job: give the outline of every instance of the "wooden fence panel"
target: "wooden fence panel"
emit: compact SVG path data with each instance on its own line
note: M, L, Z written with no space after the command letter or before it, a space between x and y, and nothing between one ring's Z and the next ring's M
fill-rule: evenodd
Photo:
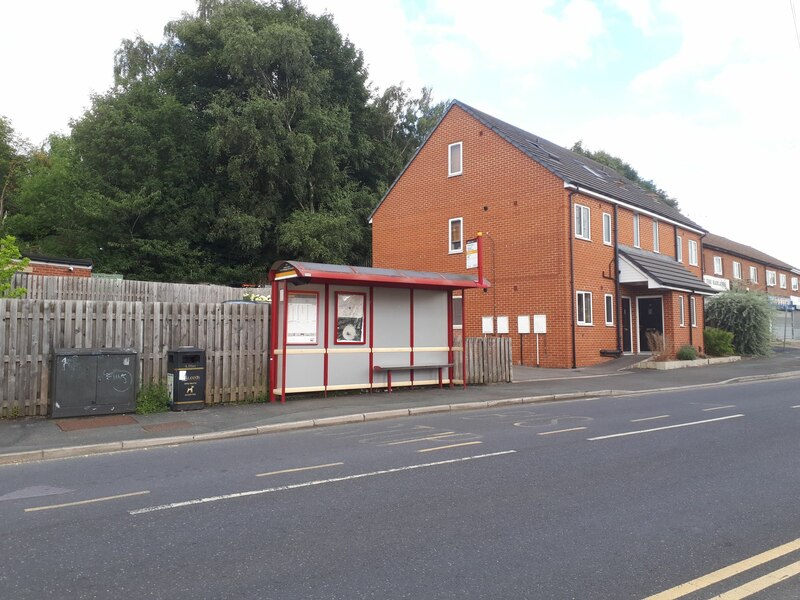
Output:
M57 348L134 348L139 354L141 383L166 382L167 350L183 345L199 346L207 351L206 403L210 404L253 399L268 394L268 304L215 304L193 302L159 303L121 301L41 300L0 299L0 417L46 415L49 407L52 352Z
M28 299L141 302L195 303L208 302L213 303L242 299L244 294L251 293L268 297L271 293L269 288L237 288L215 285L185 284L78 277L56 277L17 273L11 282L14 288L26 288Z
M511 342L510 338L504 337L484 337L480 338L466 338L467 383L473 384L512 382L512 365Z

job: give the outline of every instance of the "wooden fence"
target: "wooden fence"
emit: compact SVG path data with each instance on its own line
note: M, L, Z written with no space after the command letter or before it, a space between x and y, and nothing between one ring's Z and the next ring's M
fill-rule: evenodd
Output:
M237 288L215 285L184 284L129 280L122 280L78 277L55 277L18 273L13 278L12 287L27 289L27 299L114 301L139 302L209 302L214 303L232 300L242 300L244 294L249 293L266 296L270 294L270 288Z
M57 348L134 348L139 354L141 380L146 383L166 381L167 350L181 346L197 346L206 350L207 362L206 403L220 403L253 399L268 392L268 304L176 303L146 302L0 299L0 417L48 414L52 352Z
M467 384L475 384L512 382L512 361L511 340L507 337L483 337L481 338L466 338L466 351ZM459 374L455 376L457 380Z

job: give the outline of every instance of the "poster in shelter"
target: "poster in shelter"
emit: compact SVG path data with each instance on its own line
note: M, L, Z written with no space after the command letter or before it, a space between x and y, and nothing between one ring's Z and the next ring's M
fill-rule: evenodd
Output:
M317 345L318 301L318 295L314 293L289 293L288 298L288 313L287 344L306 344Z
M337 293L337 311L336 315L337 331L337 343L364 343L364 328L363 330L365 297L363 294L345 293Z

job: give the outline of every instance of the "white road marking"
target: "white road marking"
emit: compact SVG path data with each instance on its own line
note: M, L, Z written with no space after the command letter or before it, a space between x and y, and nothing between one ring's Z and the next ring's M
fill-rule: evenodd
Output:
M794 405L796 406L791 406L791 408L796 409L800 408L800 405Z
M256 477L261 477L273 475L297 472L305 471L336 466L343 465L343 462L336 462L334 463L322 464L320 465L303 467L293 468L257 474L256 473Z
M705 412L718 410L730 408L734 408L737 406L733 405L723 405L725 406L720 406L702 409Z
M24 509L24 512L32 512L46 510L69 507L94 503L142 495L149 494L149 491L138 491L140 492L135 492L111 496L72 502L60 504L35 507Z
M649 417L645 418L635 419L630 420L630 422L639 422L659 419L666 418L670 417L670 415L660 415L658 416Z
M588 441L595 441L628 436L659 431L664 430L684 427L722 421L741 417L745 416L742 414L738 414L717 418L678 424L656 428L627 432L589 438Z
M472 442L467 442L437 447L421 449L416 452L422 453L453 448L465 446L479 444L483 443L480 441L470 441Z
M550 431L540 432L536 435L544 436L542 435L548 435L569 432L583 430L588 429L585 427L576 427L574 428L566 429Z
M518 452L514 450L508 450L494 453L478 455L396 468L376 471L329 479L275 487L258 490L246 491L179 502L155 506L129 511L129 515L135 515L189 506L245 497L316 486L325 484L356 480L364 478L457 463L512 454Z

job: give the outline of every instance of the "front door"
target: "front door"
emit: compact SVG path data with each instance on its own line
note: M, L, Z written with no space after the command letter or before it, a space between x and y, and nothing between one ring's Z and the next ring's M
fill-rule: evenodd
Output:
M622 319L622 346L623 352L632 352L632 339L631 316L631 302L630 298L622 298L622 313L621 311Z
M661 297L653 298L637 298L637 304L639 335L639 347L640 351L651 351L646 336L646 332L657 332L663 334L663 310Z

